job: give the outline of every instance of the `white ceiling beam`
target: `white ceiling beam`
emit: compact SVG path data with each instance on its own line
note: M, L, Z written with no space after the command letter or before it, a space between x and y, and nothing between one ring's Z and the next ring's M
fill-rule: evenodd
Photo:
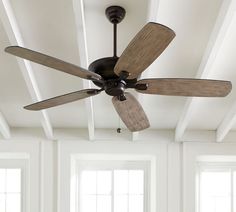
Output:
M75 18L77 37L77 43L79 51L80 63L81 67L88 68L88 56L87 43L86 28L84 12L84 5L83 0L73 0L74 18ZM87 115L89 140L94 140L95 134L94 114L92 97L90 97L85 99L86 111ZM91 88L91 82L87 80L83 80L83 87L84 89L89 88Z
M4 139L10 139L11 137L10 128L3 114L0 112L0 131Z
M8 36L10 43L14 45L24 46L24 43L15 17L10 3L9 0L1 0L0 3L0 17L4 26L6 32ZM32 70L32 67L29 61L20 59L17 59L18 63L19 66L22 73L27 86L29 92L33 101L40 101L42 100L40 92L34 74ZM45 133L46 137L51 140L53 139L53 130L47 113L44 109L40 112L41 114L41 123Z
M223 140L232 128L236 122L236 100L233 105L229 111L228 111L223 120L217 129L216 134L216 141L218 142L222 142Z
M225 38L226 34L234 15L235 11L235 0L224 0L223 2L210 38L197 73L196 78L207 78L209 75L213 64L215 60L221 46ZM180 142L184 134L188 124L190 122L192 115L192 113L197 104L198 100L199 99L193 98L189 98L186 103L184 109L180 118L177 124L175 132L175 140Z
M158 12L160 0L150 0L149 2L148 9L147 14L148 12L147 18L147 22L157 22L158 18ZM135 141L139 139L139 132L133 132L132 135L132 141ZM136 96L139 102L142 103L144 101L144 97L143 94L137 93L137 96ZM140 78L148 78L148 76L149 68L143 72Z

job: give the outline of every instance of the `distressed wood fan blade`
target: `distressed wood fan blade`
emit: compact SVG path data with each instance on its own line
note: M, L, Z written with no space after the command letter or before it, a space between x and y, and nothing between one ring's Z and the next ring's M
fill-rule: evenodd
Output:
M11 54L31 61L48 67L70 74L81 78L93 80L101 81L102 77L101 76L97 74L80 67L77 66L61 60L44 54L25 48L18 46L10 46L6 48L5 49L6 52Z
M86 89L82 90L70 93L52 98L42 101L23 107L28 110L33 110L35 111L49 108L72 102L75 101L89 97L99 94L101 91L97 89Z
M118 114L122 120L129 130L133 132L138 131L144 130L150 126L149 121L142 107L138 101L136 100L134 96L129 93L125 93L126 100L122 101L119 100L118 97L113 97L112 100L114 106Z
M169 28L161 24L155 23L150 22L144 26L141 30L134 38L129 44L120 57L114 69L115 73L119 76L121 71L126 71L130 73L128 79L132 79L136 78L163 52L175 36L175 32Z
M231 81L211 80L201 79L169 78L154 78L152 79L147 79L139 80L136 84L135 89L139 92L147 94L172 95L170 96L183 96L204 97L223 97L227 95L231 91L232 87ZM147 85L147 89L145 91L145 84Z

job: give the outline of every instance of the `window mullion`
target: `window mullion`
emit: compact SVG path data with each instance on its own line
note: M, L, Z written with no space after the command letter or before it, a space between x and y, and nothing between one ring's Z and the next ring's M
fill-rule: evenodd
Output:
M128 170L128 173L127 178L128 176L127 182L128 180L127 187L128 185L127 192L127 212L129 212L129 182L130 184L129 179L130 170Z
M196 200L197 204L195 205L197 205L196 210L197 208L197 212L200 212L201 210L201 171L199 166L198 165L197 174L197 194L196 198L197 202Z
M114 200L115 196L114 189L114 168L111 173L112 173L111 180L111 211L114 212Z
M5 212L6 212L7 204L7 195L8 197L7 192L7 169L5 169Z
M23 180L24 182L23 177L24 179L24 173L22 172L24 172L22 168L20 170L20 175L21 179L19 180L21 180L20 189L20 194L19 192L21 199L21 210L19 211L23 211L23 207L24 203L25 203L24 198L22 194L24 189L24 185L25 187Z
M98 171L94 172L96 173L96 192L95 190L96 194L95 192L96 202L96 212L98 211L98 203L97 205L98 199Z
M230 197L231 202L231 212L234 212L234 183L233 170L232 169L230 170L231 174L231 194L230 192L231 198Z

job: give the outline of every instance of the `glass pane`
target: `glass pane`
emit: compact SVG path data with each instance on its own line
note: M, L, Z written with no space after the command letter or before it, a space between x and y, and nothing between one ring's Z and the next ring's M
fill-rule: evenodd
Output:
M102 195L98 195L100 196L97 196L97 212L111 212L111 196Z
M110 194L111 192L111 171L98 171L97 174L97 193L100 194Z
M0 212L5 212L5 195L4 194L0 194Z
M5 185L6 187L5 182L6 169L0 169L0 193L3 192L5 192Z
M143 195L130 195L129 198L129 212L143 212Z
M215 212L220 212L224 211L225 212L225 211L230 212L231 210L230 198L228 197L222 197L215 200Z
M96 171L84 171L82 172L81 181L81 192L84 194L96 194Z
M6 182L7 184L6 186L7 192L18 192L18 194L21 190L21 170L19 169L7 169L7 178Z
M96 212L96 196L94 195L85 195L82 197L81 206L81 211L84 212Z
M21 210L21 201L20 194L7 194L6 197L6 212L20 212Z
M223 210L225 212L230 212L230 187L231 181L230 176L230 172L203 172L202 174L201 172L200 191L200 202L201 200L200 211L203 212L219 212Z
M114 190L115 194L127 194L128 192L128 170L115 170L114 173Z
M128 210L128 195L118 195L114 196L114 212L127 212Z
M144 178L144 171L142 170L130 170L129 173L129 193L132 194L143 194Z

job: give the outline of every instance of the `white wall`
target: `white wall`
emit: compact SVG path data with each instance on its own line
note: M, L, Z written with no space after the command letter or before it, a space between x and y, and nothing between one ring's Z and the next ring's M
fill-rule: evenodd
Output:
M127 154L150 155L156 157L156 204L157 212L184 212L195 211L195 174L196 158L202 155L236 155L236 144L230 143L226 143L186 142L183 144L174 142L172 133L164 132L166 133L157 133L138 141L121 140L117 138L112 141L108 139L91 142L84 138L76 139L66 139L55 141L48 141L44 140L40 137L36 137L31 136L24 139L22 135L11 140L0 140L0 152L28 153L30 156L30 194L31 202L30 211L39 212L68 212L70 203L69 201L70 195L70 159L72 154Z
M183 203L183 211L194 211L195 209L195 179L197 166L196 162L200 157L207 156L215 156L215 158L219 158L219 156L236 156L236 144L234 143L184 143L183 148Z

